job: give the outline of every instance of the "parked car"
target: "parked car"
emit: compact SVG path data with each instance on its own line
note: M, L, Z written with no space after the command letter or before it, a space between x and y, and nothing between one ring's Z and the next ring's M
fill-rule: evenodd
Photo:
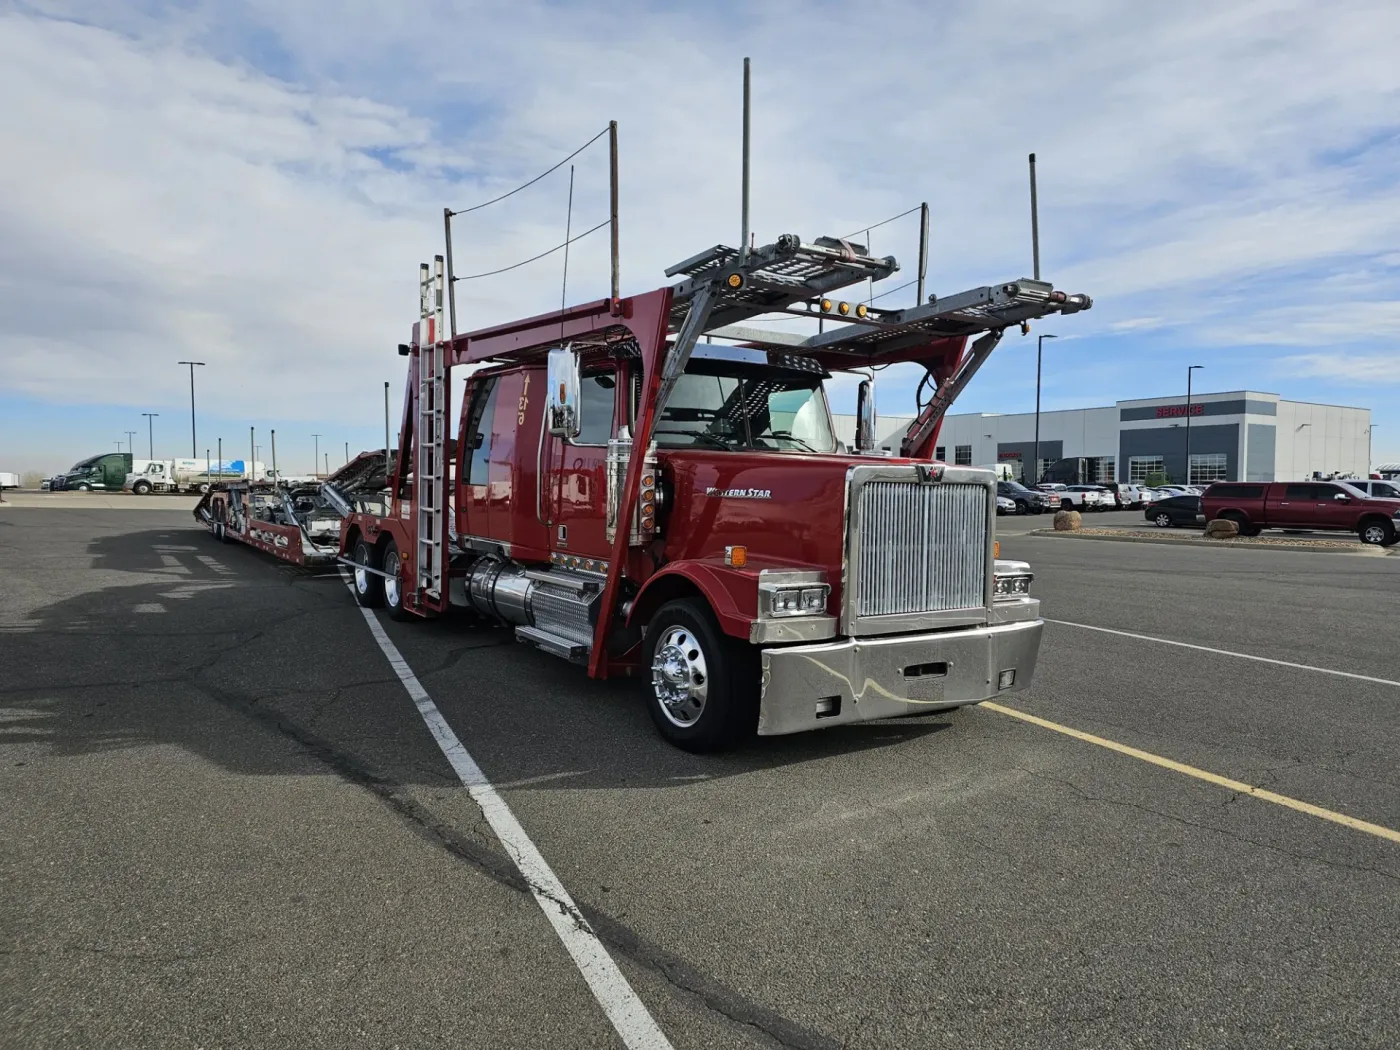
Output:
M1049 494L1038 490L1028 488L1016 481L999 481L997 485L998 496L1011 499L1015 506L1015 512L1021 514L1039 514L1048 509L1053 509L1057 504Z
M1341 482L1276 482L1272 483L1215 483L1208 488L1202 501L1207 521L1219 518L1236 521L1242 535L1256 535L1264 528L1296 529L1355 532L1363 543L1390 547L1400 539L1400 501L1369 497Z
M1400 483L1380 480L1349 479L1341 483L1351 488L1357 489L1361 494L1370 498L1393 499L1400 499Z
M1018 513L1017 506L1014 500L1004 496L998 495L996 498L996 511L997 515L1015 514Z
M1100 510L1116 508L1116 501L1111 493L1095 485L1070 485L1065 488L1065 495L1073 494L1075 504L1082 510Z
M1182 495L1165 498L1146 508L1144 514L1146 519L1159 527L1204 526L1206 521L1202 507L1202 497L1190 495Z

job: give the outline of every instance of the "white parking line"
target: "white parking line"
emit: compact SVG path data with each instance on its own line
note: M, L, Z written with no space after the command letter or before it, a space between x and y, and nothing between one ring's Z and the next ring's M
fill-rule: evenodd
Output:
M1258 662L1400 688L1400 681L1393 680L1324 668L1200 645L1086 624L1045 618L1046 622L1089 630L1140 640L1179 647Z
M629 1050L672 1050L672 1046L508 806L463 745L370 610L360 608L369 630L393 668L443 753L515 863L535 899L576 964L600 1005Z

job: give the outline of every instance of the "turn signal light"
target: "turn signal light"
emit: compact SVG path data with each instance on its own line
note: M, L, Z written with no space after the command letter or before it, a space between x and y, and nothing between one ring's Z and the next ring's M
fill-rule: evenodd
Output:
M732 289L738 289L743 286L744 281L743 276L739 273L731 273L727 279L728 286Z
M745 566L747 562L747 551L745 546L727 546L725 549L725 564L732 567L740 568Z
M833 302L829 299L823 298L820 302L821 311L828 312L833 308Z
M849 303L844 302L840 302L837 307L837 312L844 316L849 314L851 308Z
M866 304L858 304L856 307L856 316L860 318L865 318L868 313L868 308Z

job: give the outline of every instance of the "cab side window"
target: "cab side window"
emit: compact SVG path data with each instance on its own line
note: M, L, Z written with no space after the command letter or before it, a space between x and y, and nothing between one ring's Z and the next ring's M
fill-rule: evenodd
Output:
M487 484L492 431L499 384L498 377L489 377L473 393L473 399L465 434L467 449L470 459L467 474L468 484L483 486Z
M615 409L616 373L608 372L582 376L580 406L581 415L579 435L570 442L576 445L606 445L613 435L613 424Z

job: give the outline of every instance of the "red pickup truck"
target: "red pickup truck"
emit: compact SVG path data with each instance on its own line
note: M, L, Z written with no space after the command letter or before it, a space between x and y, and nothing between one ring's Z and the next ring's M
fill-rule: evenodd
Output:
M1206 520L1223 519L1235 521L1239 526L1241 535L1256 535L1264 528L1348 531L1356 533L1363 543L1390 547L1400 539L1400 500L1373 498L1343 483L1311 482L1214 483L1203 494L1203 510Z

